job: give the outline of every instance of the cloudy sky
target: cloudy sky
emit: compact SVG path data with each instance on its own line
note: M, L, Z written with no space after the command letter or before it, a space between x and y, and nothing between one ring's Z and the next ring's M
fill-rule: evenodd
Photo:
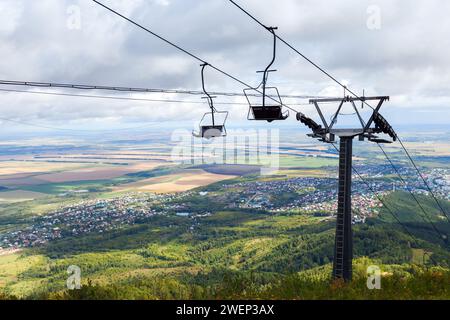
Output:
M405 0L334 0L237 0L267 25L279 27L279 34L353 90L368 95L390 95L392 99L383 111L395 124L426 123L448 124L450 117L450 42L446 40L450 37L450 0L413 1ZM0 80L40 81L157 88L201 90L200 67L198 62L107 11L89 0L0 0ZM226 0L102 0L108 5L229 73L252 85L258 85L261 79L254 71L263 69L271 57L271 36ZM195 122L207 108L197 96L150 94L119 95L142 99L180 99L195 103L177 103L62 97L0 91L1 118L53 126L126 125L155 121L161 123L166 121ZM274 67L279 71L271 75L270 83L277 86L282 94L294 94L339 96L343 94L331 81L280 43L278 58ZM242 92L243 86L210 69L206 73L208 90ZM220 105L217 109L227 109L236 121L246 118L246 108L242 99L218 97L216 102L236 102L236 105ZM314 112L309 106L301 106L307 101L289 99L284 102L306 113ZM2 127L18 125L1 119ZM69 92L59 90L27 89L34 91ZM87 92L98 95L115 95L109 92ZM0 89L25 89L1 86Z

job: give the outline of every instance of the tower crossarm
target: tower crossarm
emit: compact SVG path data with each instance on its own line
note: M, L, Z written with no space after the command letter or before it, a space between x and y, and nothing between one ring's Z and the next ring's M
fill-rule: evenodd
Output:
M385 101L389 101L390 97L386 96L358 97L346 96L342 98L330 98L312 99L308 102L314 106L322 124L320 124L302 113L297 113L297 120L305 125L312 130L312 134L308 134L309 137L318 138L321 142L331 143L335 141L335 137L354 137L359 136L360 140L368 139L369 142L386 143L392 143L375 135L381 133L389 135L394 142L396 139L396 134L391 126L379 112ZM356 128L338 129L334 128L339 116L342 108L345 103L350 103L358 118L360 126ZM367 123L365 123L356 105L358 101L367 104L367 101L378 101L377 107L376 105ZM332 117L330 123L328 123L321 107L322 103L339 103L337 110Z

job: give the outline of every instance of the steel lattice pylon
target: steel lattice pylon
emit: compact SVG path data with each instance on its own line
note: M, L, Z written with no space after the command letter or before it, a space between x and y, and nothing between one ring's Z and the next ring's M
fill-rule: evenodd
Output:
M336 216L336 228L333 267L332 279L342 279L346 281L351 281L352 277L353 246L351 197L352 189L352 159L353 139L358 136L360 141L367 139L371 142L380 143L391 143L392 141L379 138L376 134L387 134L394 142L396 139L396 135L394 131L387 121L378 113L384 102L389 100L388 96L373 97L358 97L354 98L349 96L343 98L321 99L314 99L309 102L314 105L322 123L322 125L301 113L297 113L297 120L301 122L311 129L313 133L308 135L321 141L327 143L334 143L337 135L340 140L339 158L338 191L338 208ZM335 129L334 126L342 108L345 103L351 103L352 106L359 120L361 127L348 129ZM363 102L372 100L378 101L377 107L373 109L373 113L367 123L365 123L354 101L361 101ZM340 104L329 125L320 107L320 103L332 103L333 101Z

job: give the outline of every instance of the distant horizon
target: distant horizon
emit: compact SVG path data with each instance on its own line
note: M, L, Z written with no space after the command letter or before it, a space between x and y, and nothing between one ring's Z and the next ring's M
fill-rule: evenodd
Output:
M65 141L80 140L80 143L89 143L91 146L93 141L103 142L111 140L134 140L139 141L152 139L149 135L153 136L155 141L163 139L165 142L171 138L171 134L177 130L183 130L188 135L196 126L191 127L187 124L183 124L172 122L166 123L147 123L131 124L120 127L101 127L97 126L94 130L92 127L72 127L73 131L69 130L53 130L41 128L31 128L27 127L17 128L13 130L2 129L2 144L0 141L0 146L10 142L23 140L28 141L39 139L55 140L60 143ZM435 136L440 140L444 139L450 131L450 125L446 124L412 124L393 125L398 134L405 140L410 139L413 132L418 140L424 135L434 135L445 134L445 136ZM293 124L276 125L258 124L252 123L250 127L247 122L229 124L227 127L230 132L234 130L279 130L281 140L288 135L292 139L292 134L298 133L302 139L316 141L306 136L309 132L304 126ZM48 142L43 140L44 144Z

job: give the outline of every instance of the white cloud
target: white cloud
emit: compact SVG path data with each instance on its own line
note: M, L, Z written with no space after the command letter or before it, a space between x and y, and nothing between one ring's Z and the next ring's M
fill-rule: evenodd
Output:
M279 26L279 34L291 42L309 57L340 79L349 80L351 90L362 93L392 95L388 110L413 109L404 120L421 110L449 110L450 65L448 61L450 42L446 41L450 30L450 1L434 0L412 4L406 0L350 0L346 1L312 0L250 0L239 2L267 24ZM5 0L0 2L0 79L66 82L164 88L200 89L200 68L198 62L107 11L91 1L79 0ZM271 57L271 37L263 29L226 1L162 0L103 0L106 4L129 16L158 33L252 85L258 84L261 79L254 71L263 69ZM208 108L196 105L165 103L146 108L143 102L96 100L17 94L6 94L1 92L2 117L54 123L99 119L129 122L150 120L161 121L169 120L194 121ZM330 80L280 43L275 66L280 71L270 77L271 83L278 84L281 94L342 95L342 91ZM209 69L207 73L207 88L216 91L242 91L241 85ZM369 30L366 23L368 5L378 5L381 9L381 30ZM67 8L73 5L80 6L81 30L67 29ZM234 111L231 119L245 118L245 109L241 106L222 106ZM231 102L236 100L219 97L218 102ZM197 97L172 97L172 99L197 99ZM158 98L146 94L145 98Z
M17 1L11 0L5 0L0 3L0 12L2 16L2 21L0 25L0 35L4 36L9 34L17 28L19 21L23 8L23 3L17 3Z

